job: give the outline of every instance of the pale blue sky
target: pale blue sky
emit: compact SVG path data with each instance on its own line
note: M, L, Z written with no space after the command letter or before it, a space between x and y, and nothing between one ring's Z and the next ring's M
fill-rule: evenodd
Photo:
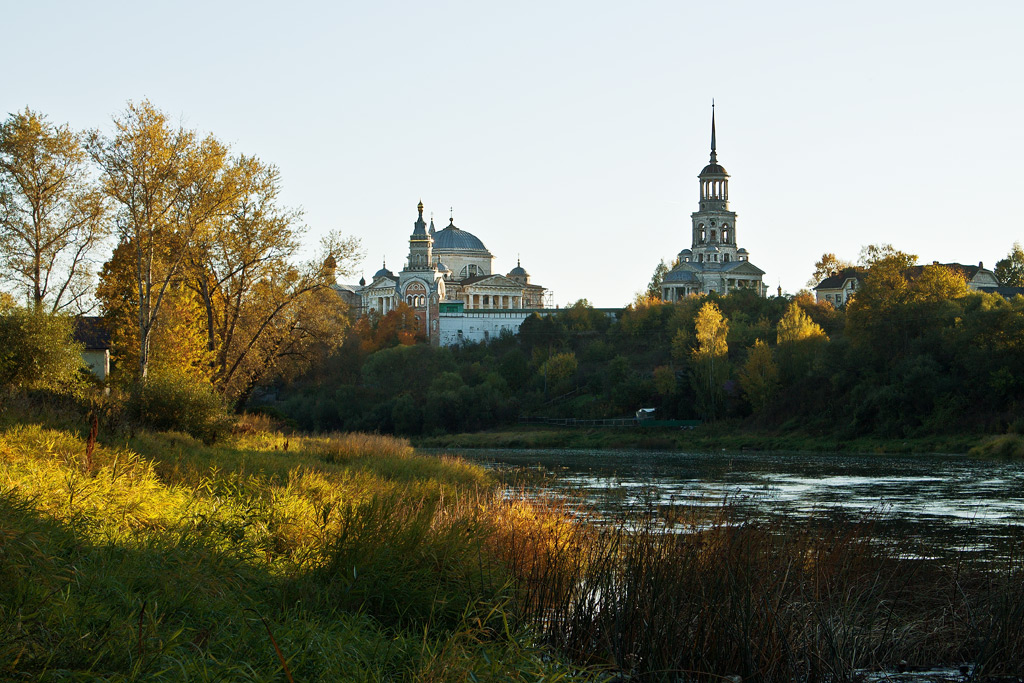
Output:
M1024 3L1016 2L675 2L368 3L162 2L7 2L2 12L7 67L0 83L2 113L29 106L76 128L105 128L128 99L147 99L178 119L282 168L287 203L304 208L312 236L334 227L362 238L368 255L361 272L373 274L386 254L391 269L400 269L420 198L442 228L453 205L457 225L478 235L495 255L500 273L513 268L518 253L535 282L552 288L560 305L584 297L601 306L621 306L645 286L656 263L689 246L689 214L697 208L697 174L707 161L711 97L717 102L719 160L732 175L730 193L739 239L772 288L800 289L824 250L855 260L862 244L888 242L930 260L993 264L1024 236L1024 40Z

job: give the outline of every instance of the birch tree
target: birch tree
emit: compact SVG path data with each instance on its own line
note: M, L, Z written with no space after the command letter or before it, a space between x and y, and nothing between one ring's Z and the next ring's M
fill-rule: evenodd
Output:
M152 331L161 315L168 289L182 274L183 263L198 239L223 219L235 195L235 179L228 162L228 148L212 136L200 138L194 131L172 126L167 117L147 101L129 104L123 114L114 117L114 134L108 138L96 130L89 135L88 150L103 171L103 190L115 205L115 226L121 243L130 249L137 294L138 358L138 378L145 383L148 374Z
M103 196L90 180L86 154L79 136L66 125L56 127L42 115L27 108L10 116L0 127L0 272L27 292L28 306L39 312L84 312L91 307L91 257L108 231L107 213Z

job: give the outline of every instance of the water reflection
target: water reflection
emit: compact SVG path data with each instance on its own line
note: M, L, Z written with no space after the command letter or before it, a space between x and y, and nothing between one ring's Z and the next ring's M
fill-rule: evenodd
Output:
M656 510L679 505L716 510L726 503L738 519L764 521L820 519L839 521L872 520L880 534L919 540L930 551L1005 552L1013 543L1024 540L1024 464L972 460L961 456L913 456L729 453L701 454L637 451L563 450L497 450L467 449L457 453L498 471L510 485L522 487L531 492L573 497L601 515L617 516L642 510Z

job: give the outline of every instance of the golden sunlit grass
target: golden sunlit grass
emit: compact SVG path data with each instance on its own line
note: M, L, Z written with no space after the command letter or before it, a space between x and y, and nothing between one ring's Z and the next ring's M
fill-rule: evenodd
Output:
M728 511L671 510L672 534L653 517L598 524L565 502L501 492L480 468L457 459L418 456L405 441L374 435L289 436L249 425L214 447L177 433L140 433L129 439L98 444L88 461L85 440L66 432L19 424L0 433L0 675L19 678L247 680L599 680L601 671L621 672L645 680L716 680L726 674L759 681L848 680L858 669L977 662L977 676L1010 674L1024 666L1024 569L1019 557L979 563L919 559L903 546L879 541L869 525L827 526L736 525Z

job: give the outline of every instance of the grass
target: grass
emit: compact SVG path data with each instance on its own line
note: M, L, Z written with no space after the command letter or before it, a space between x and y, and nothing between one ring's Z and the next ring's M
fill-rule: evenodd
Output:
M98 443L87 468L85 440L67 432L19 424L0 433L0 677L27 680L468 680L497 680L522 673L538 680L558 680L578 670L534 644L528 631L510 615L508 576L484 550L488 506L496 493L480 469L459 461L418 457L404 441L363 435L312 438L246 433L212 448L180 434L139 434L125 443Z
M1024 459L1024 436L1013 433L991 437L987 439L970 450L968 454L974 457L989 458L1014 459L1015 460Z
M914 547L880 542L869 524L843 526L735 524L726 507L712 512L680 509L615 525L594 524L565 502L526 499L499 490L480 468L457 459L419 457L406 441L371 435L283 435L246 421L233 436L212 447L175 432L100 439L87 458L88 440L68 431L21 423L0 428L0 678L18 680L320 680L371 681L600 680L610 672L637 680L716 680L737 675L745 681L850 681L862 670L971 662L976 680L999 680L1024 668L1024 557L923 559Z
M752 450L759 451L874 453L967 453L982 437L975 435L935 435L896 439L871 437L847 438L788 432L752 431L728 422L686 430L667 428L582 428L528 425L492 431L421 437L412 440L416 446L434 448L484 448L537 449L552 448L674 450L695 452Z

